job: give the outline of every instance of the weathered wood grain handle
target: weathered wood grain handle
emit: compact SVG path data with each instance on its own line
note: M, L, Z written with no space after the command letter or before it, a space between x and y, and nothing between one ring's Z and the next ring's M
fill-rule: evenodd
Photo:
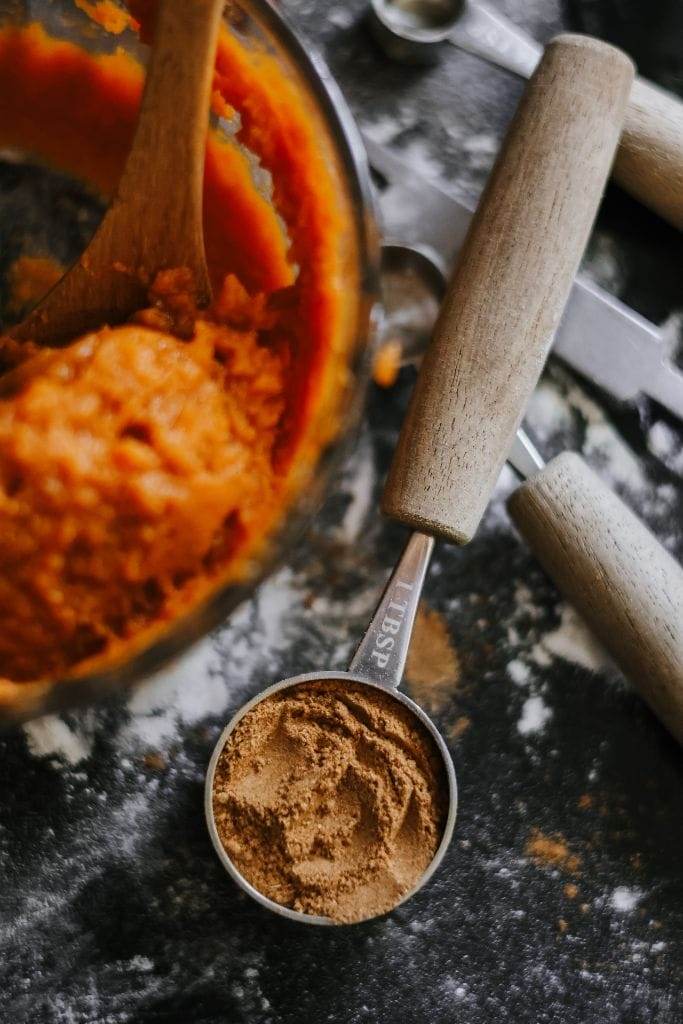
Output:
M545 570L583 617L670 732L683 743L683 570L649 530L575 453L564 453L549 463L543 471L524 483L508 500L511 516Z
M119 210L123 210L117 232L135 238L137 262L142 266L187 266L195 272L200 288L207 290L202 224L195 212L201 209L209 102L219 25L224 4L222 0L162 0L158 6L154 36L135 136L118 188L107 216L113 220Z
M526 90L473 219L417 382L383 494L383 512L420 530L464 544L476 530L530 394L538 378L582 254L612 162L633 77L632 63L617 49L588 37L563 35L550 43Z
M625 118L623 132L613 171L615 179L634 196L678 228L683 230L683 102L646 80L638 78L634 81Z

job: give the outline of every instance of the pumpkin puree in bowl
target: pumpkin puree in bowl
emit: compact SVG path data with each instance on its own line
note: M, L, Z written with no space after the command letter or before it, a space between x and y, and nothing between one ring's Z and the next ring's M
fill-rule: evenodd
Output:
M244 46L223 26L217 58L212 109L221 118L233 117L232 138L221 121L208 134L205 171L205 241L215 297L210 309L197 313L188 297L192 288L180 269L165 271L151 286L149 309L139 312L132 323L98 330L37 359L0 403L0 704L59 677L75 677L132 656L222 585L255 579L276 529L310 482L323 450L337 434L349 393L350 367L362 324L354 215L343 177L319 114L303 86L264 49ZM124 49L97 56L69 41L50 37L41 25L0 28L0 143L77 176L107 196L116 185L133 132L145 72ZM7 370L35 353L33 344L0 343L0 370ZM147 38L154 5L139 2L128 5Z

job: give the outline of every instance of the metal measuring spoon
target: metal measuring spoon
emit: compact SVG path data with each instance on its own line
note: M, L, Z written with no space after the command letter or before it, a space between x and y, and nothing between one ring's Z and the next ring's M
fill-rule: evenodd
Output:
M448 748L433 722L417 704L398 690L402 678L417 610L429 562L434 546L434 538L416 532L410 539L387 585L367 630L346 672L340 670L305 673L274 684L246 704L230 721L219 737L208 768L205 791L205 811L210 837L221 862L238 885L263 906L281 915L306 924L331 925L338 923L328 918L300 912L281 905L267 898L250 884L235 867L221 842L216 825L213 802L213 781L219 758L228 739L244 716L264 700L284 690L323 680L354 684L388 693L414 715L431 737L442 759L448 802L448 810L442 836L435 854L419 881L399 902L407 900L426 884L440 864L452 838L457 812L457 787L455 771Z
M412 64L431 64L437 62L442 47L449 44L524 78L530 77L540 60L543 47L500 13L480 0L370 0L369 19L372 32L385 53L392 59ZM683 103L675 96L645 79L638 77L633 84L613 173L621 186L677 228L683 229Z
M370 9L372 31L387 55L394 59L411 63L432 63L437 60L441 44L448 43L526 78L531 76L540 59L543 48L502 15L485 5L467 0L371 0Z
M510 446L520 416L539 375L589 233L615 150L632 75L632 66L622 53L607 45L562 36L550 44L523 99L474 218L423 363L381 501L385 513L415 529L348 670L309 673L275 684L240 710L220 736L209 765L204 796L209 834L222 864L241 888L269 910L306 924L334 923L284 907L264 897L241 875L222 846L214 819L213 784L217 762L229 736L243 716L274 693L318 680L339 680L383 690L411 711L432 737L442 756L450 803L444 832L434 858L407 898L430 878L447 849L456 817L456 780L451 758L433 723L419 707L398 691L418 602L436 536L464 544L473 536Z

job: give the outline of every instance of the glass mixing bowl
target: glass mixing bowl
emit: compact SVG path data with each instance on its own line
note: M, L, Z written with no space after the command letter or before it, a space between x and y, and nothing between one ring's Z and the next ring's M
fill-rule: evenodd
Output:
M359 420L369 369L369 344L376 321L379 256L379 238L372 201L372 187L362 143L341 94L321 60L301 43L281 17L265 0L243 0L225 5L224 23L231 40L238 45L247 65L276 67L287 90L294 90L314 129L317 149L323 156L342 229L335 238L336 258L346 286L335 351L325 353L327 389L309 423L312 438L324 420L326 437L278 524L240 582L218 583L208 596L144 645L131 649L126 656L87 673L44 681L11 684L0 690L0 722L15 721L87 702L137 682L159 668L224 619L284 558L294 536L299 535L321 503L329 478L344 451L344 443ZM20 252L38 249L66 264L78 257L106 207L94 190L18 145L5 146L0 154L0 300L8 307L7 269ZM15 31L35 23L51 37L74 43L90 53L115 55L122 50L144 64L148 47L141 41L137 23L127 20L126 8L112 0L90 4L89 0L6 0L0 3L0 31ZM244 148L239 135L240 119L227 110L213 108L212 127L233 145ZM21 95L8 96L0 97L0 136L3 120L14 120L17 110L30 119L30 101ZM252 163L254 186L273 197L266 161L261 153ZM101 111L116 131L116 109ZM89 103L89 96L73 94L72 104Z

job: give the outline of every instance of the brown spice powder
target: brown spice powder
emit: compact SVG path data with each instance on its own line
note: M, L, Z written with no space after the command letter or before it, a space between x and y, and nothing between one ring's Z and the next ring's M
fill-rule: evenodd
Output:
M452 702L460 681L461 669L457 650L453 644L447 622L439 612L422 602L419 608L406 666L406 678L412 697L431 714L444 711Z
M418 881L433 858L441 840L447 809L447 783L442 760L434 741L411 712L391 696L367 686L331 681L319 681L285 689L260 703L242 719L229 738L217 765L213 787L214 810L219 837L234 866L261 894L282 905L347 924L366 919L391 910Z
M539 866L556 868L571 873L575 873L581 868L581 858L576 854L572 853L564 837L558 834L550 836L543 833L538 829L534 827L525 847L525 854Z

